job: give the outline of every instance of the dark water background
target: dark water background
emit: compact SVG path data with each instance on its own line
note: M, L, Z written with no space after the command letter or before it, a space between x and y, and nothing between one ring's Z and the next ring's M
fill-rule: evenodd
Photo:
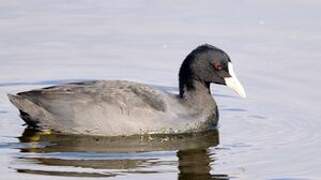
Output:
M70 179L105 177L112 179L227 179L321 179L321 112L320 77L321 63L321 10L321 2L316 0L298 1L254 1L250 0L234 1L133 1L65 0L45 1L37 0L23 1L1 0L0 7L0 174L7 179ZM69 136L42 135L24 131L23 121L19 118L16 109L7 101L6 94L71 81L89 79L122 79L133 80L155 85L174 92L177 88L177 72L181 62L190 51L202 43L210 43L223 49L231 56L235 69L247 92L248 99L240 99L229 89L219 86L212 87L221 115L218 132L191 135L169 136L141 136L126 138L79 137Z

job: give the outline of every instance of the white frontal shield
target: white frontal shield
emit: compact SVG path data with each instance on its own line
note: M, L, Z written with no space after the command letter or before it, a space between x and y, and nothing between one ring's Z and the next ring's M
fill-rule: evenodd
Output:
M234 71L232 63L229 62L228 64L228 68L229 74L232 76L230 77L224 78L225 82L227 87L229 87L234 90L237 94L244 98L246 98L246 94L244 89L242 85L238 79L237 78Z

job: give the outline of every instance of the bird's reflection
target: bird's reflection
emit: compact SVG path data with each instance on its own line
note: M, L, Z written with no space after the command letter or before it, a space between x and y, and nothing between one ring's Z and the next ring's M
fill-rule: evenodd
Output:
M176 165L178 168L178 179L182 180L189 179L228 179L228 175L214 175L210 173L212 169L210 165L214 160L208 149L219 144L219 135L217 130L203 133L172 135L149 135L122 137L108 137L86 136L44 134L27 129L19 139L23 145L20 149L22 153L18 160L29 163L28 168L21 167L16 168L17 172L24 173L56 176L91 177L108 177L133 173L160 173L168 171L169 168L162 170L161 166L171 167L172 172L176 172ZM77 167L77 170L71 170L65 171L58 167ZM50 168L37 168L37 164L43 165ZM31 162L35 166L30 166ZM82 168L81 172L78 168Z

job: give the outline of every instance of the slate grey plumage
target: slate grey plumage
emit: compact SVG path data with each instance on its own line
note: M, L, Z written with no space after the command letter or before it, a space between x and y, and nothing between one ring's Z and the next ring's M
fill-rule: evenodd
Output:
M127 81L112 80L106 81L91 81L72 83L44 88L25 92L21 92L16 95L8 95L9 99L20 111L21 116L30 127L45 131L50 130L56 133L98 135L111 136L141 134L183 133L205 131L215 128L218 121L218 112L216 104L210 92L210 83L225 84L230 86L240 93L240 95L245 96L244 90L236 78L232 68L230 59L225 52L211 45L202 45L191 52L184 61L180 69L179 78L180 83L179 86L180 91L179 95L172 94L168 92L159 90L144 84Z

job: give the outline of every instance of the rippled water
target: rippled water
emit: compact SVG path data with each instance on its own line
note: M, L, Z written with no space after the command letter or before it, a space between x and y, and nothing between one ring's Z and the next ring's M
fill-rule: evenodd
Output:
M37 0L23 1L1 0L0 7L0 172L7 179L70 179L106 177L113 179L244 179L321 179L321 123L320 106L321 30L321 3L315 0L301 1L217 1L99 1L73 0L43 1ZM229 89L219 86L212 87L221 114L218 132L171 136L138 136L117 138L49 135L26 131L16 109L7 100L6 94L65 82L88 79L123 79L139 81L158 86L169 91L177 92L177 73L180 63L188 53L198 45L206 42L215 45L225 50L230 55L239 78L243 82L248 95L248 99L240 99Z

